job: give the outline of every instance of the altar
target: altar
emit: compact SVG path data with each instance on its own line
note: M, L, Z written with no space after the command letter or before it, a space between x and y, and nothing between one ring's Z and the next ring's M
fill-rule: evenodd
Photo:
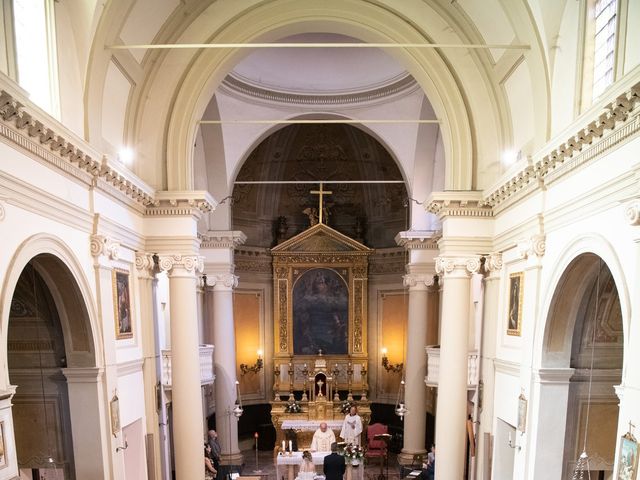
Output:
M302 462L302 451L297 451L290 454L278 454L276 462L276 479L280 480L284 477L288 480L295 480L298 469ZM353 466L349 463L347 463L345 475L345 480L364 480L364 463L357 466ZM322 466L324 461L324 457L330 454L330 452L312 452L312 456L313 462L316 467L316 472L320 475L324 474Z
M283 440L296 439L299 451L309 447L314 432L322 421L326 422L338 437L345 416L351 406L356 406L365 430L369 422L371 412L368 398L367 309L368 257L373 250L326 225L321 220L315 225L271 249L273 261L274 297L274 360L273 368L274 378L271 417L277 434L276 451Z

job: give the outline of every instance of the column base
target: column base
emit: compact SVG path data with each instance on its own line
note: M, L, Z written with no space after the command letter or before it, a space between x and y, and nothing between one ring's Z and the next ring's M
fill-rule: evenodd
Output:
M397 455L397 460L400 465L410 465L414 463L414 458L419 455L423 457L423 461L426 461L427 450L420 450L408 452L404 448L398 456ZM419 465L416 464L415 466L421 468L421 464Z
M228 454L221 454L220 465L231 466L239 466L243 464L243 455L239 452Z

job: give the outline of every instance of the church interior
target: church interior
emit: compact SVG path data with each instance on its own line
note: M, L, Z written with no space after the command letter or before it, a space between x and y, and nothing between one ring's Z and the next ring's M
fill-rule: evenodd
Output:
M0 15L0 480L211 480L207 454L219 480L322 480L332 445L344 459L344 480L545 480L566 479L631 480L639 478L640 356L640 233L640 0L40 0L1 0Z

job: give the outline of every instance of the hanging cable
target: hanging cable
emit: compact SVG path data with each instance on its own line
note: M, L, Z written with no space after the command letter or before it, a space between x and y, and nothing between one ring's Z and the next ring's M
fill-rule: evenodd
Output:
M583 445L583 450L577 462L573 473L572 480L583 480L585 470L587 473L587 478L591 480L589 464L589 458L586 450L588 435L591 400L593 371L595 351L596 328L598 319L598 312L600 300L600 277L602 269L602 260L600 257L598 265L599 266L596 281L596 297L594 313L594 317L591 339L591 352L588 389L587 404L587 409L585 419L585 429Z
M40 373L40 378L42 397L42 406L44 421L46 440L48 452L44 452L43 458L46 458L48 463L53 466L56 478L58 478L57 463L53 458L51 452L52 452L50 435L49 434L49 424L47 411L44 378L44 370L42 356L42 352L40 340L40 323L39 306L36 282L36 273L34 265L30 265L31 269L32 288L34 299L34 304L36 320L36 343L38 351L38 357Z

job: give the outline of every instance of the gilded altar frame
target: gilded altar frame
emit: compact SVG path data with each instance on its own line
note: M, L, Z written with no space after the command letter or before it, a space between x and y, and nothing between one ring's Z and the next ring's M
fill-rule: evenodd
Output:
M368 257L372 250L323 224L318 224L272 249L274 288L274 358L290 358L294 355L293 340L293 290L295 281L311 269L332 269L346 281L348 293L348 329L347 356L355 360L367 358L367 321ZM305 357L298 354L296 358Z

